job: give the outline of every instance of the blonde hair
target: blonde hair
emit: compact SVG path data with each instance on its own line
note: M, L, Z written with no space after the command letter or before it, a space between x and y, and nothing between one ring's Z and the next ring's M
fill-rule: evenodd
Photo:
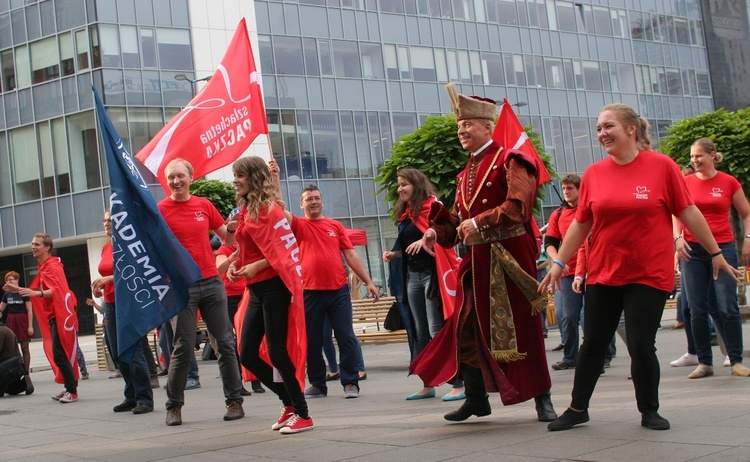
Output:
M194 171L193 167L190 162L184 159L180 158L175 158L166 165L164 171L166 177L166 172L175 165L179 163L181 163L185 166L188 171L188 172L191 177L194 176Z
M636 144L639 149L650 150L652 141L649 131L650 129L650 124L646 119L639 116L631 106L621 103L613 103L603 107L600 113L606 111L610 111L615 113L619 121L625 125L625 126L636 125Z
M250 156L238 159L232 166L233 174L238 177L244 177L248 184L248 192L244 196L237 194L235 197L238 207L246 206L248 218L257 222L261 207L267 204L269 212L273 208L275 201L284 208L284 202L281 200L279 188L265 161L261 158L256 156Z
M717 151L716 147L712 140L708 138L702 138L695 141L692 146L697 146L701 148L705 152L709 154L714 153L715 155L715 165L722 161L723 157L723 153Z

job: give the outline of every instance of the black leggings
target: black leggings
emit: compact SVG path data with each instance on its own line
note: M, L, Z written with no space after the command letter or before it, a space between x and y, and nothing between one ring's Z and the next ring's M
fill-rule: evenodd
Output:
M623 286L607 286L600 284L593 284L586 287L583 343L579 350L572 394L571 408L582 410L588 409L590 399L603 367L607 349L616 331L622 313L624 310L628 352L631 358L631 372L639 412L656 412L659 407L658 391L660 376L660 369L655 346L656 335L668 293L643 284L631 284Z
M52 317L49 322L54 363L58 367L63 378L66 391L72 394L77 394L77 381L75 377L73 368L62 345L57 328L56 319Z
M248 285L251 294L251 298L244 318L241 336L241 347L240 356L243 366L252 372L265 386L278 395L285 406L293 406L296 414L304 418L309 418L307 404L295 374L296 370L290 358L286 347L288 327L288 310L291 300L291 293L278 276L271 279ZM281 376L283 383L275 382L273 376L273 368L260 358L259 351L264 334L266 338L270 360Z

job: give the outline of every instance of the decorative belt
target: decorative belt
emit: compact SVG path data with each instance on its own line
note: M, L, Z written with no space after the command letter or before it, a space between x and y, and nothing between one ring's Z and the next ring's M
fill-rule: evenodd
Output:
M466 240L465 245L470 246L495 242L523 235L527 232L526 228L524 224L516 224L510 227L497 227L485 231L481 231L477 234L471 236Z

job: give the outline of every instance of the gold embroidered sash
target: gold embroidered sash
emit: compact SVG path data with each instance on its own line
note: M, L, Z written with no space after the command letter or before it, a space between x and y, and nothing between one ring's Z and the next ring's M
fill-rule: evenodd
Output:
M536 315L546 309L547 301L547 295L537 293L538 281L524 271L512 255L498 242L493 242L491 246L490 287L489 302L490 316L491 354L496 361L503 362L509 362L526 358L526 353L518 352L514 321L505 280L505 272L509 277L531 303L532 309L531 315Z

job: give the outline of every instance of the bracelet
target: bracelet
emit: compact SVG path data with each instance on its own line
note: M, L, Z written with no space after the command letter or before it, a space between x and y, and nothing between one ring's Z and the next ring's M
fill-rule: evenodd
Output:
M583 277L579 276L575 276L574 279L574 281L582 281L584 280Z
M709 255L713 258L717 256L722 255L722 253L723 253L721 249L716 252Z
M44 294L43 290L40 290L40 297L43 298L44 298Z
M552 262L558 265L562 268L565 269L566 267L565 263L557 259L556 259Z
M683 236L681 235L677 237L675 237L673 242L676 243L677 240L681 238L683 238Z

